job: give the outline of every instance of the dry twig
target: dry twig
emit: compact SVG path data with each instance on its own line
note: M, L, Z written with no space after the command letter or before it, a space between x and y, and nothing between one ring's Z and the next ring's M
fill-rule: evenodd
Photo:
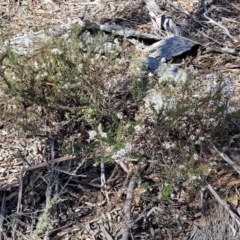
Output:
M102 140L101 143L101 191L105 196L107 200L108 204L110 202L109 199L108 193L107 191L107 187L105 175L104 159L103 147L102 144Z
M196 19L185 9L180 6L174 2L170 2L169 0L169 4L177 10L178 10L183 13L194 21L203 27L205 27L201 22Z
M128 240L129 234L129 229L132 227L131 222L131 206L133 198L133 192L135 187L136 179L136 178L137 177L133 176L129 183L129 185L127 190L126 201L124 208L125 218L126 224L123 235L122 236L122 240Z
M240 225L240 220L231 210L226 202L220 198L216 191L214 190L210 184L209 185L208 183L207 188L212 194L219 203L224 207L227 212L229 212L229 213L232 218L238 225L239 227Z
M75 157L62 157L60 158L54 159L47 162L44 162L34 166L25 168L22 169L19 178L19 189L18 200L17 211L18 215L20 213L21 203L23 187L23 177L24 173L28 171L33 170L44 167L49 166L49 164L52 164L61 162L69 160L78 159Z
M238 172L239 176L240 174L240 167L229 158L226 154L222 153L219 151L218 150L215 146L213 146L214 150L221 156L223 160L227 162L230 166L232 166L234 170Z
M204 1L205 0L201 0L202 5L204 10L203 16L208 20L208 23L210 23L214 25L216 25L221 28L228 37L234 42L238 42L238 40L230 34L229 30L224 26L222 24L218 23L209 17L207 15L207 10L206 5Z
M101 219L99 223L100 227L100 228L102 232L106 238L106 240L113 240L112 236L108 233L105 227L104 227L102 219Z

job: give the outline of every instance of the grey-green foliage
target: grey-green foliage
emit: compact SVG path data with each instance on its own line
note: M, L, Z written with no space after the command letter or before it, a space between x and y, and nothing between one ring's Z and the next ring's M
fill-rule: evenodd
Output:
M91 118L97 118L113 107L104 100L107 92L105 85L109 80L109 76L106 69L114 65L118 52L114 47L104 48L112 40L101 32L93 37L88 33L76 26L73 26L71 33L68 38L53 36L49 37L50 40L43 44L34 54L26 55L19 55L15 53L8 48L1 56L0 61L1 66L0 75L1 87L9 94L24 104L24 106L30 106L34 105L41 106L46 113L54 111L62 115L68 116L72 115L83 116L88 116L91 111Z

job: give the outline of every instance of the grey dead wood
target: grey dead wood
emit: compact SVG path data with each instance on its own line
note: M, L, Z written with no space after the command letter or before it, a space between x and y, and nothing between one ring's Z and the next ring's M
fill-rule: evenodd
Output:
M209 183L206 187L212 194L218 202L220 204L224 207L224 208L230 215L233 220L234 221L236 222L239 227L240 227L240 221L239 217L234 214L231 210L228 205L224 200L220 198L216 191L214 190L210 184Z
M57 163L69 160L78 159L75 157L61 157L63 158L59 158L51 160L50 161L41 163L31 167L23 168L20 173L19 178L19 190L18 195L17 212L17 216L19 216L20 216L21 212L21 204L23 192L23 181L24 173L26 173L28 171L37 169L43 167L49 166L55 163ZM14 225L14 229L17 229L18 225L18 217L16 217L14 220L13 227ZM12 185L14 186L16 185L14 184L12 184L11 185L5 186L4 185L3 189L7 189L12 187ZM16 231L13 231L12 236L13 239L16 239L15 232ZM46 194L46 197L50 197L48 191L49 193L49 189Z
M240 175L240 167L234 162L225 154L220 152L215 146L213 146L214 150L219 154L219 157L220 155L222 159L226 162Z
M133 193L135 186L136 182L136 178L137 177L133 176L130 181L129 184L127 191L126 200L124 207L125 221L125 227L124 231L122 235L122 240L128 240L129 238L129 231L131 228L132 227L131 222L131 209L133 198Z
M165 15L161 10L154 0L144 0L144 1L146 4L146 8L148 9L153 25L155 34L157 35L161 35L162 31L161 29L163 28L166 32L172 34L176 36L180 36L183 34L171 18L166 16Z
M161 60L163 58L165 58L167 60L169 60L186 52L191 50L193 46L200 45L198 42L190 40L189 39L177 36L173 36L175 37L168 38L164 40L164 43L159 43L160 47L148 56Z
M149 14L151 18L153 25L154 29L154 33L157 35L161 35L162 31L161 29L163 28L166 32L167 34L171 36L171 34L173 35L180 36L182 35L180 30L177 26L173 21L171 18L165 16L164 14L158 15L154 12L149 12Z
M109 196L107 190L107 186L105 174L104 158L104 154L102 142L101 140L101 164L100 166L101 170L100 168L101 172L101 191L104 195L106 198L108 203L110 203Z
M166 17L162 12L154 0L145 0L146 7L152 20L153 26L157 35L161 33L162 26L166 32L170 34L168 37L149 46L142 50L142 51L146 53L150 53L149 56L160 60L163 58L169 60L173 58L186 52L191 50L193 46L200 45L200 43L196 41L191 40L182 36L183 34L171 18Z
M91 29L94 30L100 30L105 32L114 34L119 36L126 37L134 37L143 39L148 40L155 41L160 40L160 37L156 35L151 34L143 33L137 30L132 29L123 27L119 25L115 24L105 24L90 23L86 24L85 23L85 28L89 30Z
M207 47L205 53L212 52L225 53L230 54L236 56L240 56L240 51L236 51L236 49L230 48L225 48L211 47Z
M62 162L70 160L79 159L76 157L60 157L62 158L58 158L48 161L49 162L44 162L31 167L23 168L21 171L19 178L19 189L18 200L17 209L17 213L18 215L21 211L21 202L23 190L23 177L25 172L32 170L36 170L36 169L48 166L51 164Z
M20 36L13 36L10 40L5 42L3 46L0 46L0 53L6 50L8 46L12 49L12 51L20 55L31 55L40 49L40 45L47 42L50 38L42 31L34 32ZM152 34L144 33L134 29L126 28L116 24L107 24L87 23L78 23L83 29L90 30L96 30L101 31L112 34L118 36L129 38L133 37L151 41L158 41L161 39L159 36ZM70 25L66 25L67 30L63 31L56 28L49 30L51 32L56 35L65 36L70 33Z
M205 27L201 22L196 19L185 9L180 6L174 2L168 1L168 2L172 7L181 12L190 18L197 23L203 27Z
M124 161L125 158L119 160L115 160L115 162L119 164L126 173L129 174L129 171L123 161Z
M201 0L202 5L204 12L203 14L204 18L208 20L208 23L215 25L221 28L226 35L227 36L228 36L230 40L234 42L238 42L238 40L233 36L232 36L227 28L221 24L215 21L211 18L208 16L207 15L207 8L204 0Z
M227 3L240 11L240 9L237 5L226 0Z
M104 226L103 223L102 218L99 223L101 231L102 231L107 240L113 240L112 236L110 235Z

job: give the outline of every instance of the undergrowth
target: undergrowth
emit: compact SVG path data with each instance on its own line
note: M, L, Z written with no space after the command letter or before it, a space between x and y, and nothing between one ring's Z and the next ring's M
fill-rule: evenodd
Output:
M184 188L192 188L196 193L207 180L218 159L212 151L213 144L221 149L226 146L231 149L238 145L232 136L237 133L236 122L237 111L232 104L229 86L233 82L219 75L216 80L203 79L199 81L191 71L187 69L185 81L177 82L170 79L157 79L151 75L143 76L141 72L130 75L126 73L126 63L121 63L120 51L116 46L114 37L110 37L103 33L90 33L74 25L68 38L49 36L49 41L43 44L34 54L20 55L8 48L0 54L0 86L7 96L14 99L22 108L23 113L17 117L25 120L18 123L20 128L27 134L40 135L56 135L62 139L61 154L70 154L86 156L95 159L98 163L101 155L100 142L104 142L104 155L106 162L123 161L129 157L137 159L137 163L147 158L155 161L154 172L158 178L150 178L143 184L150 195L154 188L160 192L156 198L161 204L165 204L178 190L177 186L184 184ZM49 202L38 221L37 230L41 233L51 225L42 227L41 221L48 219L48 215L51 199L47 199ZM141 69L140 63L136 62L134 68ZM74 142L71 137L74 136Z

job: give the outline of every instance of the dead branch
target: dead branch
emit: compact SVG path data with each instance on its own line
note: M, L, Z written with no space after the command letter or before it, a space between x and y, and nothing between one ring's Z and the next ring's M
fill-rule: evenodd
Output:
M92 23L85 26L86 29L90 29L101 30L105 32L111 33L120 36L127 37L134 37L138 38L151 40L156 41L160 40L160 37L152 34L143 33L139 31L132 29L123 27L119 25L115 24L104 24L106 25L100 24Z
M33 170L44 167L49 166L49 164L52 164L61 162L69 160L78 159L75 157L62 157L60 158L54 159L47 162L44 162L34 166L25 168L22 169L19 178L19 191L18 198L17 213L21 212L20 211L21 205L22 194L23 184L23 177L24 173L28 171Z
M180 6L174 2L170 2L169 0L169 3L172 7L181 12L190 18L197 23L203 27L207 27L205 26L201 23L201 22L196 19L185 9Z
M161 33L161 28L163 27L167 33L172 35L181 36L180 31L177 26L173 21L171 18L165 16L163 12L161 11L159 7L154 0L146 0L144 1L146 4L146 8L148 9L151 20L153 24L154 29L156 30L154 32L158 37Z
M240 167L229 158L226 154L222 153L219 151L218 150L215 146L213 146L214 150L221 156L223 160L227 162L230 166L232 166L234 170L238 172L239 176L240 174Z
M133 193L135 186L136 181L136 177L134 176L130 179L129 185L127 190L126 201L124 208L125 218L125 223L126 225L124 231L125 231L122 236L122 240L128 240L129 236L129 230L131 227L131 208L133 197Z
M209 17L207 15L207 10L206 5L204 1L205 0L201 0L202 5L204 10L203 16L208 20L208 23L215 25L221 28L228 37L234 42L238 42L238 40L230 34L229 30L224 26L222 24L218 23Z
M107 240L113 240L112 236L110 235L104 226L103 223L102 218L99 222L100 228Z
M103 193L106 198L108 203L110 202L109 199L108 193L107 191L107 187L105 175L104 159L103 147L102 144L102 140L101 143L101 192Z
M206 53L209 52L214 52L225 53L230 54L236 56L240 56L240 52L238 52L234 49L230 48L223 48L211 47L207 47L206 49Z
M119 164L126 173L129 174L129 171L123 162L124 158L123 159L117 160L114 161Z
M229 213L232 218L238 225L239 227L240 225L240 220L231 210L226 202L220 198L216 191L214 190L210 184L209 185L208 183L207 188L212 194L215 198L224 208L228 213L229 211Z

